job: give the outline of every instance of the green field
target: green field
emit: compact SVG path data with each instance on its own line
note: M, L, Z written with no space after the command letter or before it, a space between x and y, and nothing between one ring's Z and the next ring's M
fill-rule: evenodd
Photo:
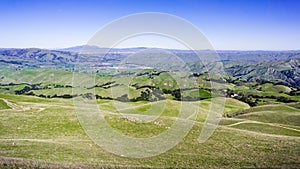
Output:
M114 75L110 72L98 73L95 77L95 84L91 83L92 74L74 73L79 79L78 83L72 83L73 73L64 70L38 69L25 68L15 71L5 69L1 72L0 99L0 168L163 168L300 168L299 148L300 142L300 116L299 95L291 94L292 92L297 93L299 89L277 84L239 81L232 83L223 84L217 80L219 76L215 74L216 81L209 80L207 74L197 77L192 77L186 72L159 72L159 70L141 70L134 74L120 72ZM132 158L116 155L95 144L82 127L75 110L73 99L76 100L81 98L90 101L95 101L106 122L115 130L127 136L137 138L145 138L154 137L170 129L177 120L188 120L195 124L183 140L173 148L157 156L142 158ZM212 136L204 143L199 143L198 138L211 110L215 110L214 107L222 106L223 100L225 104L223 113L219 118L220 122ZM191 112L196 112L196 117L192 119ZM182 79L179 84L176 79ZM82 108L89 110L90 106ZM153 119L148 121L144 119Z
M7 104L4 100L0 100L0 110L7 109L11 109L11 107L7 105Z
M299 123L291 117L300 118L300 110L285 105L281 105L280 114L274 107L270 107L268 115L272 117L269 121L264 118L254 116L260 108L256 111L252 110L249 114L243 115L236 118L224 118L211 138L204 143L199 143L197 139L206 116L210 102L205 100L192 103L202 105L195 125L184 140L172 149L160 155L149 158L137 159L122 157L110 153L95 144L85 133L80 124L74 111L72 100L56 98L50 99L40 98L33 96L0 95L0 96L16 106L12 109L0 111L1 121L0 155L2 168L17 166L24 168L33 167L72 167L81 166L85 168L111 167L116 168L137 167L204 168L223 168L268 167L295 168L299 167L300 161L298 156L300 152L299 148L300 138ZM153 122L147 123L141 123L125 120L117 113L112 100L99 100L98 104L101 110L112 112L105 117L108 123L114 128L127 135L135 137L148 137L156 135L164 130L173 123L175 115L174 111L180 102L170 100L166 103L167 107L158 121L159 125ZM232 99L226 101L226 111L236 111L238 106L243 104L236 100ZM147 102L134 103L132 108L144 112L147 108ZM248 109L248 106L241 106L240 109ZM131 110L126 110L128 114Z

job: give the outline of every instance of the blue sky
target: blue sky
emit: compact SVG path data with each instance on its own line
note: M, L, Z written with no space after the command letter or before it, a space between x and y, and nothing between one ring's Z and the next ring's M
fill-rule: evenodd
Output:
M96 1L90 0L75 1L67 0L1 0L0 3L0 48L25 48L29 47L50 48L60 48L86 44L87 41L102 27L112 21L124 16L131 14L145 12L160 12L172 14L183 18L197 26L206 36L210 41L215 49L226 50L295 50L300 49L300 1L294 0L211 0L130 0L100 0Z

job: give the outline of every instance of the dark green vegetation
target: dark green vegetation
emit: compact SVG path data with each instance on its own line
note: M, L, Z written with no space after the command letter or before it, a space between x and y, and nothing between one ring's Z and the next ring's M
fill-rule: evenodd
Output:
M227 75L222 75L218 72L210 73L201 70L201 65L189 63L194 68L193 72L144 68L137 66L133 69L119 70L109 68L97 70L94 77L92 74L75 72L74 77L79 78L77 82L73 82L73 74L75 70L73 57L81 59L78 54L72 52L60 51L51 52L38 49L25 49L23 50L2 50L0 73L0 168L143 168L292 168L300 168L300 101L299 78L299 61L297 52L263 52L259 54L254 52L244 52L245 58L255 55L251 60L240 60L248 63L238 63L230 56L231 52L223 52L226 61L224 65ZM129 136L140 138L155 136L171 127L178 115L181 101L189 102L189 109L198 110L194 126L185 139L172 149L155 157L138 159L122 157L110 153L98 146L86 135L77 118L72 98L83 97L89 100L95 99L100 111L107 112L105 118L111 127ZM214 134L205 143L201 143L197 140L212 104L212 98L220 99L225 96L226 100L223 116ZM160 117L148 123L141 122L135 119L125 118L119 113L131 115L138 113L151 117L146 111L162 102L165 106ZM270 53L280 61L264 62L255 62L259 55L268 57ZM131 108L119 109L114 104L132 104ZM101 59L107 59L124 57L124 53L116 54ZM109 62L105 62L113 65L118 59ZM90 79L95 77L95 83L90 83ZM234 53L239 57L243 53ZM19 57L20 63L15 59Z

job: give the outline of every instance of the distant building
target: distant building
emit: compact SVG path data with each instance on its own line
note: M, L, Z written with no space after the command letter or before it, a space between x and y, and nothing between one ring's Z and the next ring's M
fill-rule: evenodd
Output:
M234 94L230 96L233 98L238 97L238 94Z

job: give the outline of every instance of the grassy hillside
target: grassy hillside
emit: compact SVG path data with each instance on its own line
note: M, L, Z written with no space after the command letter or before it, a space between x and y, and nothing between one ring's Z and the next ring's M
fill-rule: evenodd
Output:
M256 71L245 75L237 75L251 69L252 64L246 63L242 71L233 66L229 69L235 76L194 72L174 71L164 71L157 69L100 70L92 74L76 72L59 69L20 67L0 67L0 168L127 168L275 168L300 168L299 150L300 140L300 89L295 86L275 81L253 80ZM176 120L186 120L195 124L186 137L175 147L157 156L139 159L123 157L110 153L94 143L84 130L75 112L73 99L81 99L85 102L95 101L109 126L126 136L141 138L154 137L168 130L175 124ZM206 119L212 116L221 121L213 135L204 143L199 143L198 138L205 122L212 122ZM216 109L223 110L223 114L219 116L214 115ZM285 68L294 62L283 61ZM91 107L80 107L89 111ZM196 112L196 117L192 116L191 112ZM252 80L244 80L245 76ZM225 100L224 111L222 106Z
M273 123L280 124L296 126L300 127L300 119L299 112L300 114L300 109L295 108L287 105L269 105L267 106L263 106L255 108L249 109L251 110L246 110L244 114L237 116L237 118L252 120L269 123Z
M7 104L4 100L0 100L0 110L7 109L11 109L11 107L7 105Z
M298 109L284 105L276 114L268 114L274 118L269 121L265 121L261 118L251 117L251 123L248 123L250 116L244 115L237 118L224 118L212 137L207 142L200 144L197 140L203 124L202 122L206 117L210 103L208 99L192 104L200 104L199 117L188 135L182 142L172 149L158 156L140 159L122 157L107 152L93 143L83 130L74 112L72 100L56 98L50 99L27 96L4 95L0 96L16 106L9 110L0 110L1 121L0 136L0 166L8 168L14 166L25 168L37 166L42 167L57 167L68 166L88 168L110 167L108 168L140 167L201 168L244 168L263 167L298 168L300 163L298 156L300 152L296 147L300 144L299 131L282 128L279 124L288 124L289 128L298 124L289 116L293 115L297 119L300 115ZM121 117L111 100L99 100L97 103L101 110L112 112L104 117L112 127L127 135L137 137L146 137L153 136L167 129L173 122L173 117L177 116L174 111L180 102L171 100L166 100L167 106L160 118L155 121L145 124L133 121L129 121ZM234 111L241 106L245 109L250 110L245 104L233 99L227 99L226 111ZM137 111L145 112L149 107L147 102L136 102L131 109L123 110L129 113ZM286 118L283 122L278 121L273 124L273 120ZM266 107L256 107L258 112ZM280 107L270 107L270 110L275 110ZM226 124L225 120L232 121ZM279 112L286 112L280 115Z

